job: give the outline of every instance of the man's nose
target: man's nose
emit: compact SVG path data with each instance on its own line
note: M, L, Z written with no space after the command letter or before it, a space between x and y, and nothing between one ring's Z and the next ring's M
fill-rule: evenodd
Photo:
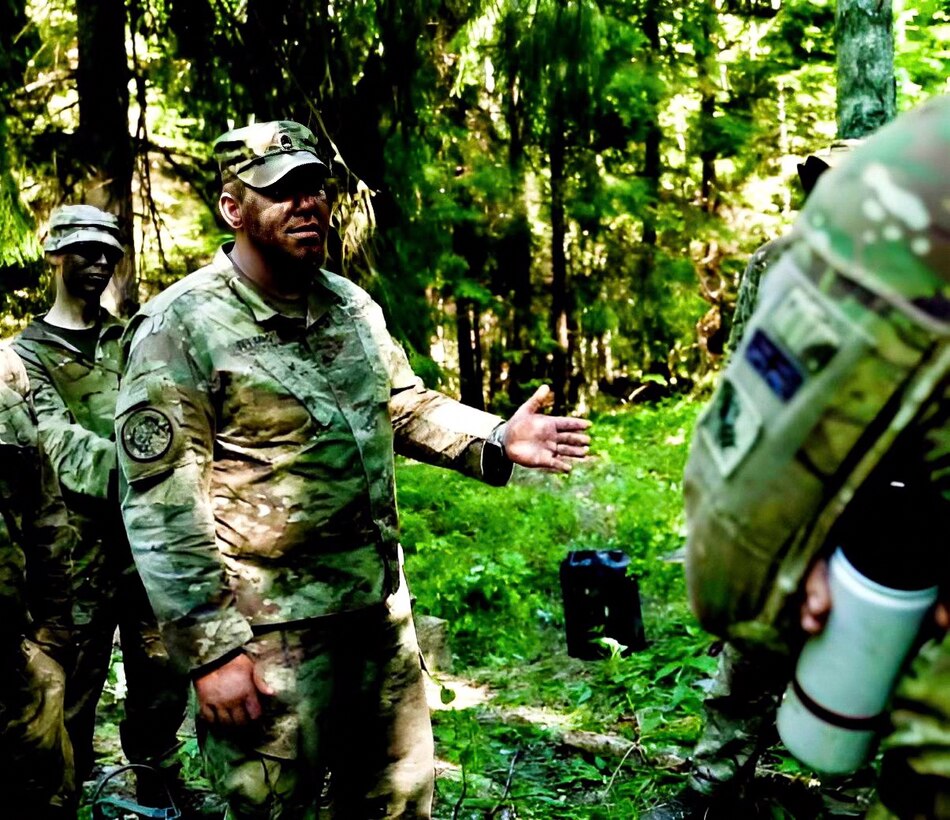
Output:
M300 191L297 197L297 207L301 210L317 210L325 201L325 195L322 189L318 190Z

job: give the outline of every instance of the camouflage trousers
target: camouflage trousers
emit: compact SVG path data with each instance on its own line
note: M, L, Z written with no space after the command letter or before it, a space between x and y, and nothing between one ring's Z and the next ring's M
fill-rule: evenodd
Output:
M227 799L233 820L310 820L329 816L346 820L380 818L429 818L434 785L433 738L408 594L405 583L387 605L318 619L299 629L286 629L259 634L245 647L276 694L265 699L263 716L252 729L221 731L197 722L207 775L218 793Z
M877 787L879 801L868 813L869 820L950 818L950 635L924 645L898 687L890 714L891 730L882 740L882 765ZM774 722L779 698L793 671L791 659L771 653L747 652L727 643L723 648L716 676L704 706L706 722L703 733L693 752L689 787L706 795L738 794L753 781L756 763L765 749L778 740ZM848 781L828 782L832 791Z
M696 791L709 795L740 791L752 781L757 763L762 753L778 739L775 718L780 697L791 675L792 665L788 658L774 653L752 652L741 650L731 643L725 643L719 657L718 669L704 706L705 723L703 733L693 752L689 786Z
M175 670L170 661L144 590L137 575L129 574L122 577L117 590L92 613L87 623L54 630L38 627L36 637L41 646L60 663L66 673L65 722L73 746L77 781L81 782L89 776L94 764L93 747L97 707L109 672L117 627L127 690L124 705L124 716L119 727L123 751L130 762L158 764L178 747L177 733L187 709L189 686L188 678Z
M890 718L891 730L882 743L883 754L879 788L880 803L867 815L874 820L886 818L950 818L950 633L925 645L918 654L896 691Z
M65 679L61 667L31 642L24 640L18 658L4 665L3 678L0 688L0 791L8 803L19 805L23 816L41 820L69 817L76 799L72 750L64 725L63 710Z

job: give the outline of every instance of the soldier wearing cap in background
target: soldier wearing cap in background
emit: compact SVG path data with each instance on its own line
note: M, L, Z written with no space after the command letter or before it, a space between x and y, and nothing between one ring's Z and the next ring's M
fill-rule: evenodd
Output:
M429 817L433 790L433 742L406 582L402 575L394 487L394 451L498 485L506 483L514 463L565 472L588 451L587 421L543 415L550 391L543 387L507 422L425 388L387 330L380 307L353 282L322 269L331 213L327 167L319 158L313 133L298 123L280 120L235 129L219 137L213 146L223 180L219 211L235 234L210 264L167 289L134 316L125 335L129 359L117 409L123 511L135 558L173 657L193 678L206 771L235 818L316 818L328 771L334 813L342 818Z
M727 345L728 351L734 351L740 343L746 324L756 305L761 277L787 246L789 238L786 234L763 244L753 253L741 277ZM805 161L797 165L798 177L806 200L824 172L840 163L856 147L864 140L858 139L835 140L831 145L808 156Z
M75 815L76 794L71 745L65 728L63 712L65 679L62 668L28 638L32 628L27 583L27 553L32 591L40 588L34 604L42 604L45 594L56 596L57 568L48 566L49 559L68 550L74 538L55 480L37 442L35 421L27 399L29 382L21 361L7 341L0 343L0 663L4 672L0 676L0 790L30 817L39 820L67 820Z
M131 763L170 763L187 702L187 682L169 663L143 588L132 563L117 501L117 476L113 421L120 376L120 338L124 324L100 306L100 299L123 252L116 217L89 205L67 205L53 212L44 249L54 274L55 301L44 317L34 319L14 342L28 372L41 442L51 462L78 538L70 551L58 557L68 577L67 600L46 596L42 611L34 611L36 640L62 665L66 673L66 723L74 748L77 779L81 783L92 771L96 709L110 666L115 632L118 626L127 688L120 731L124 754ZM143 792L155 785L141 783Z

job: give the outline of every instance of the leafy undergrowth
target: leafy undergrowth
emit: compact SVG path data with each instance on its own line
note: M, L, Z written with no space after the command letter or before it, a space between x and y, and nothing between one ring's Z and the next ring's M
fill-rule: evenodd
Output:
M591 459L568 477L517 470L508 488L493 489L413 463L401 465L398 485L408 572L418 611L448 620L457 673L487 687L492 696L484 703L467 709L439 710L434 717L437 753L446 766L439 772L437 818L526 817L631 817L659 801L680 783L687 753L699 734L702 682L716 669L708 636L696 627L686 605L681 563L676 559L684 544L681 481L688 438L698 408L684 402L653 409L642 408L596 417ZM571 550L623 550L638 581L647 647L624 657L622 647L603 641L612 654L604 660L583 661L568 656L558 567Z
M496 818L634 818L683 786L688 755L702 727L702 699L716 664L714 641L697 627L687 607L681 560L684 537L681 482L688 440L699 407L680 402L601 415L594 419L592 457L567 477L517 469L508 488L494 488L424 465L400 460L397 479L407 571L417 613L446 619L453 658L451 672L435 672L433 723L438 761L435 817L441 820ZM638 584L647 647L628 653L607 635L600 639L605 657L580 661L567 653L558 567L571 550L623 550ZM766 757L766 771L781 779L767 789L775 796L785 785L807 782L793 760L779 751ZM202 780L193 736L187 736L181 757L196 800L209 795ZM213 801L202 806L195 816L221 817ZM805 815L775 807L768 816L779 818ZM105 753L103 766L120 764L122 755ZM105 725L97 738L107 744L111 726Z
M702 728L702 700L717 663L717 644L697 626L688 608L681 559L685 541L681 478L698 405L679 402L601 415L594 419L592 457L566 477L516 469L510 486L496 490L420 464L400 464L399 495L408 573L417 611L448 620L455 662L453 675L486 688L487 696L480 703L435 711L433 722L439 766L435 818L633 818L684 786L688 756ZM558 567L571 550L621 550L630 558L629 571L637 578L647 647L629 654L609 638L601 639L610 656L600 660L579 660L568 656ZM811 798L808 780L789 756L777 750L764 758L769 817L808 817L814 810L788 808ZM452 701L452 682L444 683L443 700Z

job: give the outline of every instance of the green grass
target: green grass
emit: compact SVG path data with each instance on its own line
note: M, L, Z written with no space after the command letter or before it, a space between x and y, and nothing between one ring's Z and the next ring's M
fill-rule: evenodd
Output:
M681 482L688 434L698 408L686 402L596 417L591 460L567 477L518 469L508 487L495 489L438 469L403 460L397 468L398 495L409 579L418 611L448 619L453 633L453 648L461 662L482 664L531 658L547 650L545 627L563 628L558 573L560 563L572 549L621 549L630 556L632 572L638 576L642 595L657 605L644 618L667 619L666 605L681 606L684 600L681 566L660 560L684 545Z
M481 707L435 713L434 720L438 756L453 766L438 779L437 817L485 817L513 811L517 817L632 818L680 784L684 760L701 729L702 680L714 672L715 660L707 654L711 641L695 624L687 608L681 563L665 560L685 544L681 481L689 436L699 407L680 401L594 417L592 458L568 477L518 470L508 488L491 488L420 464L400 462L397 480L409 579L418 611L448 619L456 661L455 674L488 686L494 696ZM580 661L567 656L558 569L569 551L579 549L621 549L630 557L630 570L638 577L648 647L625 658L618 652L602 661ZM565 729L620 736L637 744L625 759L580 751L562 742ZM526 710L543 717L534 723L519 716Z

